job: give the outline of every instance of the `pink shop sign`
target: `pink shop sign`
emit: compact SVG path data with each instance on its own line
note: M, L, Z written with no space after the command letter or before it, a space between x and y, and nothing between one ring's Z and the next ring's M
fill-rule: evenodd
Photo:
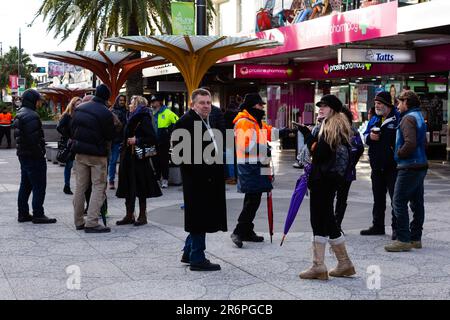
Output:
M247 35L247 36L265 39L276 40L284 45L273 49L264 49L230 56L219 61L220 62L234 61L258 57L267 56L302 50L339 44L397 35L397 1L392 1L387 3L370 6L369 7L342 13L334 13L330 15L287 26Z
M295 79L296 75L295 69L291 67L287 66L264 65L250 64L235 64L234 67L234 78L247 79L268 79L287 80L291 80Z

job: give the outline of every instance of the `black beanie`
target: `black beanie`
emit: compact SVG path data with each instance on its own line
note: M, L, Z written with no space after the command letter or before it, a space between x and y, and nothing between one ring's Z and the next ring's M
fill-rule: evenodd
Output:
M101 99L105 101L108 101L111 95L111 93L108 87L104 84L100 84L96 89L95 94L96 97Z
M343 107L343 105L341 101L334 95L329 94L322 97L320 101L315 105L319 107L323 104L327 105L328 106L336 112L341 112Z
M36 109L36 105L37 103L41 98L41 96L39 92L33 89L29 89L25 91L22 96L22 107L27 107L32 109Z
M394 106L391 101L391 96L389 92L384 91L379 93L378 93L375 98L374 101L376 101L380 102L385 105L391 108L395 107Z

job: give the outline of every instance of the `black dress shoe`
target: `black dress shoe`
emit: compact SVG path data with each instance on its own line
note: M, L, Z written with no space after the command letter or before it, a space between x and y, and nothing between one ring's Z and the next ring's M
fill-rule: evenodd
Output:
M237 234L233 233L231 235L231 239L235 245L239 248L242 248L243 244L241 237Z
M70 186L64 186L63 192L68 195L73 195L73 191L72 193Z
M360 231L360 235L364 235L362 236L369 235L385 235L385 231L383 227L383 229L372 226L368 229Z
M203 262L199 263L191 263L190 266L190 270L193 271L216 271L221 270L221 268L219 264L216 264L212 263L207 259L206 258Z
M259 236L255 233L252 234L244 236L241 236L242 241L253 242L263 242L265 237Z
M33 221L33 215L32 217L29 213L28 215L20 216L18 218L18 222L21 223L29 222Z
M84 229L85 233L108 233L112 230L108 227L104 227L100 225L99 225L95 227L85 227Z
M183 254L181 260L182 263L185 263L190 264L190 259L188 254L184 253Z
M48 217L44 215L44 216L37 217L33 217L32 223L33 222L35 224L53 224L57 222L57 220L53 218L48 218Z
M76 226L76 230L84 230L85 228L85 224L78 226Z

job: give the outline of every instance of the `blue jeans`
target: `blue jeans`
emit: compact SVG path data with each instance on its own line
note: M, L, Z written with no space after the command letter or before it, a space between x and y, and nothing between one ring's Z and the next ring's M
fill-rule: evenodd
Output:
M29 208L28 201L32 191L33 195L32 206L34 217L42 217L44 214L44 210L43 206L46 192L46 182L47 164L45 158L37 159L23 157L19 157L21 168L21 179L18 197L18 213L19 217L23 217L29 215Z
M224 153L225 159L225 166L224 166L226 170L226 178L231 178L236 179L236 170L235 166L236 166L235 156L234 149L226 149L226 152Z
M70 160L72 161L67 161L65 165L64 174L64 178L65 186L71 187L70 186L71 171L73 167L74 160Z
M185 245L183 250L185 254L189 255L190 263L202 263L206 259L204 251L206 250L206 233L196 234L190 233L186 240Z
M397 234L398 240L402 242L419 241L421 240L425 213L424 208L424 180L427 173L427 169L419 170L413 170L403 169L398 171L397 179L395 185L393 204L394 209L394 213L397 219ZM413 214L413 220L409 224L408 201Z
M111 155L110 155L108 168L109 182L114 182L115 180L116 170L116 166L120 153L120 147L121 143L113 143L111 147Z

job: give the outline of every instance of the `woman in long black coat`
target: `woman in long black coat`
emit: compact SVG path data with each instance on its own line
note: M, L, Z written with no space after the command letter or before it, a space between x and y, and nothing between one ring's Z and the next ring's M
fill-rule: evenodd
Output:
M136 147L144 148L154 146L156 142L156 137L150 110L147 106L147 102L144 97L136 96L131 99L130 112L124 133L124 140L121 151L121 158L119 168L119 181L116 196L120 198L125 198L126 212L126 216L121 220L116 222L117 225L133 224L139 226L147 224L146 207L146 199L161 196L162 194L155 177L153 169L150 162L150 158L138 159L135 151ZM139 198L139 218L135 221L134 214L136 198Z
M208 128L214 129L215 124L209 121L209 114L211 110L211 97L208 91L200 89L193 92L192 102L192 108L176 123L174 132L172 136L175 144L176 142L177 129L185 129L189 134L191 143L183 143L183 138L179 140L180 145L176 144L171 158L177 165L181 162L176 160L181 144L190 149L190 157L185 157L181 164L181 172L183 181L184 208L185 214L185 231L189 233L184 250L182 262L190 263L191 270L219 270L220 266L209 262L205 257L204 252L206 247L204 234L227 230L224 169L223 164L208 163L203 156L207 147L211 148L212 141L203 141L202 137L210 135ZM222 147L218 145L212 153L219 152L217 159L223 159ZM194 126L201 127L201 134L194 135ZM201 148L196 149L195 144L200 144ZM218 129L215 134L220 134Z

